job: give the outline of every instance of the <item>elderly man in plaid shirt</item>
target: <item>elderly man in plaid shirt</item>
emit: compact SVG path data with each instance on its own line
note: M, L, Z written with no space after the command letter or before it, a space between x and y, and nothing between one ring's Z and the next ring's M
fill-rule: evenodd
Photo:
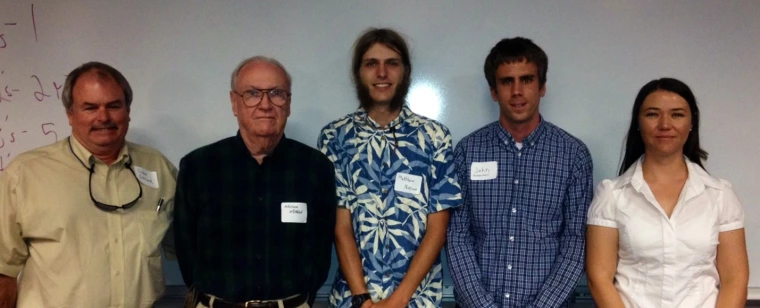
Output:
M548 59L543 50L528 39L518 37L500 41L491 51L485 62L484 70L493 100L498 102L500 110L499 120L485 126L462 139L455 149L455 162L465 205L453 211L447 235L449 257L457 304L461 307L481 308L496 307L568 307L572 299L571 294L583 271L586 215L592 196L592 162L590 154L583 142L544 119L539 112L540 97L544 97Z

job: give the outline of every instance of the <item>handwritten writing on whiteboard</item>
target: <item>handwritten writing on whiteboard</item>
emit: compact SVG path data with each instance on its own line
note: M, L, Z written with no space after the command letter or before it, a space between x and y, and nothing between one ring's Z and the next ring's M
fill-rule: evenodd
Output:
M39 137L46 136L49 143L57 142L59 139L56 129L55 123L49 122L39 124L33 123L26 125L9 127L4 124L9 121L9 116L7 114L4 118L0 119L0 171L4 171L4 170L12 155L16 155L18 150L15 146L18 142L35 135Z
M8 48L9 45L6 39L6 31L10 31L8 33L15 33L13 30L19 26L17 21L10 21L8 22L4 22L0 23L0 49ZM34 33L35 41L39 40L38 39L37 31L36 22L34 14L34 4L30 4L30 17ZM13 37L13 35L7 35L9 39Z
M33 88L29 91L35 100L42 103L46 98L50 98L50 101L60 102L63 83L62 81L50 81L43 79L36 75L31 75L30 77ZM12 81L4 80L3 76L6 72L4 70L0 70L0 104L13 102L16 98L29 98L27 97L21 97L22 91L17 85L6 84L6 82L10 83ZM55 95L55 99L52 99L52 95Z
M0 65L0 172L4 171L12 158L21 153L60 140L59 131L65 128L57 125L52 118L60 119L46 111L53 108L61 111L61 94L65 75L44 73L26 72L18 66L18 62L2 61ZM28 6L22 5L17 13L9 15L0 15L0 56L12 57L17 56L26 57L25 51L30 42L34 44L38 43L38 31L34 3Z
M5 110L13 104L20 104L25 108L40 108L33 105L43 103L41 107L46 107L60 104L60 98L62 86L62 81L49 81L36 75L30 75L29 82L25 83L27 88L6 84L13 82L2 77L6 72L0 69L0 112L6 112L4 116L0 117L0 172L2 172L10 161L12 157L24 151L29 150L35 146L19 146L24 140L35 141L36 146L55 142L59 140L56 124L51 120L35 120L13 119L17 121L9 121L12 117Z

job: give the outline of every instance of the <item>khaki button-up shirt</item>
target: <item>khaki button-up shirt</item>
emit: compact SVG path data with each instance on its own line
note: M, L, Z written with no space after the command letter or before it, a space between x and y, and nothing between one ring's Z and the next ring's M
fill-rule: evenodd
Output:
M16 157L0 176L0 273L13 277L19 275L18 307L151 307L164 291L164 281L161 265L160 245L171 222L176 179L176 168L159 151L128 142L121 151L116 162L109 166L98 160L73 138L68 138L56 143L27 152ZM97 201L119 207L136 199L141 190L143 195L131 209L108 212L98 209L91 200L90 192ZM93 164L94 168L91 181L88 168ZM137 177L125 166L130 163ZM160 201L163 205L157 210Z

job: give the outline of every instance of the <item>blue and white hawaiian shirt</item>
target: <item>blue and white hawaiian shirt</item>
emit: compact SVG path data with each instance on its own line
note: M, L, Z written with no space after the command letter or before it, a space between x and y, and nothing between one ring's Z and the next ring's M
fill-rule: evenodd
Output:
M350 209L368 290L374 302L389 297L402 280L425 234L428 214L444 210L461 205L461 190L457 180L453 160L452 139L448 129L440 123L413 113L408 107L404 106L398 117L383 129L361 109L329 124L321 131L317 146L335 164L338 201L338 206ZM408 307L440 307L442 296L442 264L438 258L413 295ZM330 307L350 307L351 291L339 269L329 299Z

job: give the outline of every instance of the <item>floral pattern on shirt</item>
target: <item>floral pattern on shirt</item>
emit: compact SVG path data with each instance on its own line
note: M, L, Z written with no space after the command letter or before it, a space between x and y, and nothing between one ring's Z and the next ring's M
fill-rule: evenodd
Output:
M376 301L389 297L402 280L425 233L428 214L459 206L461 202L461 194L453 163L452 138L447 128L435 121L415 114L405 105L398 117L382 129L361 109L327 125L320 134L318 146L335 165L338 205L350 210L369 294ZM442 265L438 258L410 300L409 307L440 307L442 295ZM339 269L329 297L330 307L350 307L351 292ZM396 182L398 177L406 177L407 188Z

